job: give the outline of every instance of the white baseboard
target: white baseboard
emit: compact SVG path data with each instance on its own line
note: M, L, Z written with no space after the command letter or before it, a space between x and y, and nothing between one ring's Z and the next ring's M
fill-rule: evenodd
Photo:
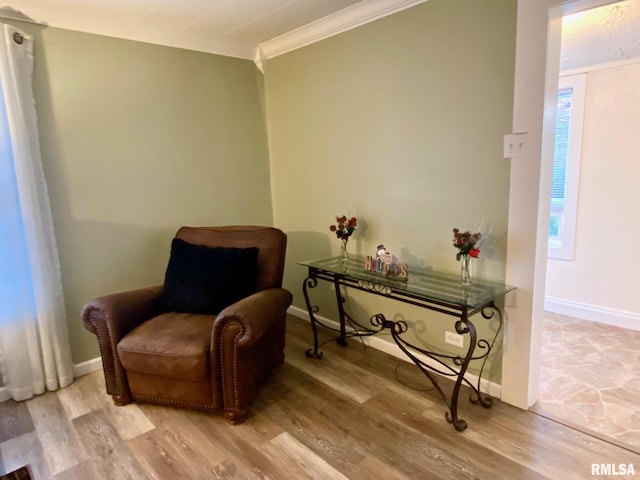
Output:
M410 363L413 363L400 348L395 344L375 336L361 337L365 344L383 352ZM482 378L481 383L481 388L482 392L499 399L501 398L501 385ZM288 308L288 313L298 318L311 321L307 310L294 306ZM437 362L422 354L415 352L415 356L429 366L438 367L442 368ZM335 328L339 328L339 322L316 314L315 317L323 323ZM477 385L478 379L477 375L468 373L464 376L471 384Z
M78 364L75 364L73 368L74 378L80 377L96 371L102 370L102 360L100 356L95 358Z
M563 299L546 296L544 306L546 311L551 312L619 327L633 330L640 331L640 314L638 313L620 310Z

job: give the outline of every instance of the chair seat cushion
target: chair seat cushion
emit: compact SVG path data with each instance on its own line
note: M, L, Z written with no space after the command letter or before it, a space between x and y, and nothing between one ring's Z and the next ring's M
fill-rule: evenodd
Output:
M211 314L218 314L222 309L256 292L257 262L259 251L258 247L238 248L214 247L192 244L181 239L173 238L170 257L165 276L164 286L161 302L165 311Z
M133 330L120 341L117 346L118 353L122 364L126 370L158 376L193 380L197 381L210 378L210 357L209 353L214 316L208 315L170 312L150 319Z

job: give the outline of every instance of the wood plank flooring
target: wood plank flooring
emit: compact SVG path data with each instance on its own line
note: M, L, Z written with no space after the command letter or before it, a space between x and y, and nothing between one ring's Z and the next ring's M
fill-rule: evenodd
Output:
M347 349L328 343L321 361L308 359L303 355L311 340L308 323L289 316L285 364L274 373L254 405L251 418L240 426L229 426L221 416L145 404L116 407L105 393L102 371L87 375L63 390L19 403L8 401L0 404L0 474L29 463L36 480L139 479L383 479L387 480L444 479L590 479L593 464L632 464L636 474L615 478L640 478L640 455L528 412L497 402L491 410L469 404L466 393L460 401L460 416L470 424L466 431L458 432L444 420L445 406L420 373L411 365L352 340Z

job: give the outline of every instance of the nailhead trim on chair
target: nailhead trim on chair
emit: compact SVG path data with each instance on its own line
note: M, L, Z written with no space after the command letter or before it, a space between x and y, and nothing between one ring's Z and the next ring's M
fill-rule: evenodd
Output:
M90 321L93 326L97 336L99 345L101 350L101 355L103 352L103 338L101 335L101 330L94 321L94 315L98 315L101 319L103 324L107 327L109 338L109 344L111 344L112 350L112 356L114 367L114 378L116 386L116 392L108 392L120 396L123 394L118 372L118 363L116 346L113 343L113 334L111 330L110 323L106 321L106 317L100 309L93 308L89 316ZM106 367L103 362L103 372L106 380L109 376Z
M238 341L241 335L244 334L244 326L239 322L235 321L225 324L222 330L219 341L219 351L220 359L223 400L223 405L225 408L225 412L227 406L225 401L226 397L224 388L225 382L225 374L223 348L224 331L228 326L237 325L242 329L234 336L233 375L234 397L234 405L229 410L236 411L240 411L239 402L239 397L237 381L238 376L237 373L237 347Z
M132 397L136 400L153 403L159 403L173 406L184 407L193 407L205 409L210 410L215 410L218 408L211 405L198 403L188 402L176 400L166 399L152 396L144 395L132 394Z

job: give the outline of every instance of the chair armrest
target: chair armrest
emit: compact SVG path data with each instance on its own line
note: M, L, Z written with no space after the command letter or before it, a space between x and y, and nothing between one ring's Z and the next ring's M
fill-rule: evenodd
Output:
M150 318L159 314L158 303L163 286L156 286L146 288L121 292L93 299L82 308L82 317L86 328L96 335L101 324L110 324L114 329L113 333L117 335L119 340L134 328Z
M158 302L163 286L156 286L147 288L122 292L101 297L89 301L82 309L82 317L85 327L97 336L101 354L107 392L113 395L115 403L124 404L131 401L125 372L120 363L117 351L117 344L123 337L137 326L152 317L159 314Z
M281 288L271 288L260 291L229 306L219 313L214 322L211 343L211 370L213 387L222 395L225 418L232 423L239 423L245 419L255 391L271 369L283 361L286 319L286 311L293 299L290 292Z
M292 303L292 295L289 291L282 288L271 288L260 291L229 306L222 310L215 319L212 335L212 345L216 345L214 339L220 338L220 333L231 324L236 324L240 329L239 336L236 340L238 347L250 346L260 339L267 330L286 314L286 310Z

